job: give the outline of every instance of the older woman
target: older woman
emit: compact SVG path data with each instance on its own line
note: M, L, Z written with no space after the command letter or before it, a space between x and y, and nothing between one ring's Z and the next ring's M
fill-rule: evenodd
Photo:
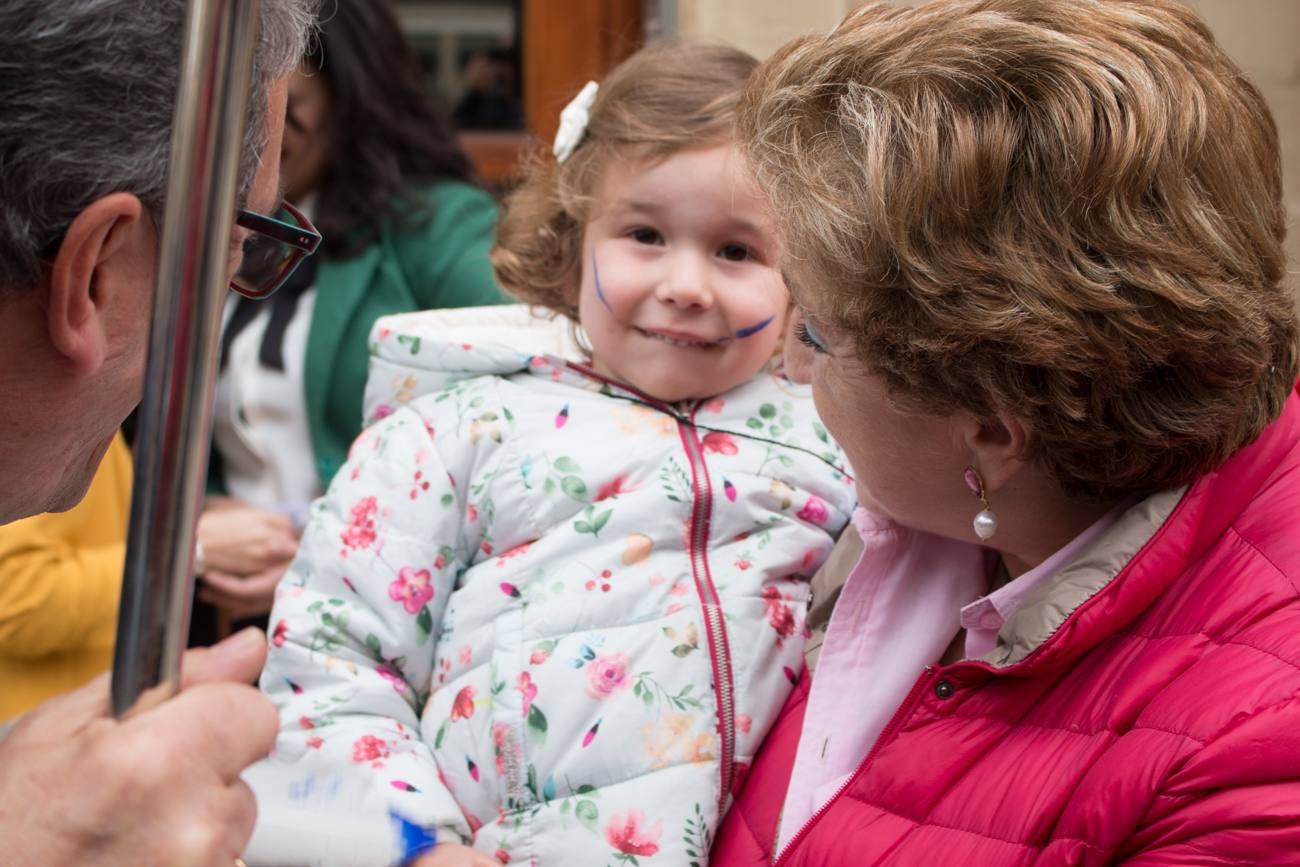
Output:
M873 5L853 13L833 34L792 42L760 69L742 118L742 139L785 224L789 279L804 316L788 349L796 376L810 381L826 424L850 455L863 508L855 521L865 549L840 593L817 663L765 745L715 846L713 863L800 865L1296 864L1300 848L1300 397L1296 397L1297 324L1285 273L1278 137L1262 98L1188 10L1163 0L942 0L912 10Z

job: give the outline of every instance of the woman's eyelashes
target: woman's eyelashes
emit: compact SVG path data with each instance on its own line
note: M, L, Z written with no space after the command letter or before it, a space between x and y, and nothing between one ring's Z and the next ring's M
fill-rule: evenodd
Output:
M795 335L797 340L810 348L815 352L826 353L827 349L823 338L806 319L802 319L795 325Z

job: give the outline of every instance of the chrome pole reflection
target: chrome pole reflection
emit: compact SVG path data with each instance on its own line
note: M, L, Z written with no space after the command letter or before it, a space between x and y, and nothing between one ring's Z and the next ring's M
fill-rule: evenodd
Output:
M113 711L118 717L132 708L146 691L156 698L167 698L179 689L180 663L186 642L193 589L194 528L206 470L218 334L226 292L239 163L250 88L260 0L190 0L172 138L166 206L161 231L149 351L135 452L135 481L112 680Z

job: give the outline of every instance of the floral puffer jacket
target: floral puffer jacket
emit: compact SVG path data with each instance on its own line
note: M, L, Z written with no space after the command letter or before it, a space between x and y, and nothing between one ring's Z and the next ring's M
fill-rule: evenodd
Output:
M713 830L800 670L808 583L847 521L855 498L838 449L817 420L808 390L766 373L725 395L686 406L668 406L558 358L404 332L381 319L372 337L372 376L391 386L378 423L362 435L312 516L272 614L272 650L261 684L281 709L278 762L341 772L403 816L509 862L542 865L705 863Z

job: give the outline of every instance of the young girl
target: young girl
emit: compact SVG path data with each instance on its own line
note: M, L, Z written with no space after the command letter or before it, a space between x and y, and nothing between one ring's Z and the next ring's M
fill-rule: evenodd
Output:
M677 45L644 50L611 73L589 105L592 86L569 108L555 160L540 164L506 203L493 260L503 286L521 299L577 319L590 352L587 364L376 328L372 352L399 358L446 387L413 399L363 435L313 516L272 616L272 652L261 684L282 707L278 759L363 776L377 799L438 834L439 846L420 865L511 863L542 865L706 863L712 831L799 672L808 582L846 523L854 495L806 390L767 370L782 341L789 296L777 269L778 240L730 140L735 108L754 59L728 48Z

